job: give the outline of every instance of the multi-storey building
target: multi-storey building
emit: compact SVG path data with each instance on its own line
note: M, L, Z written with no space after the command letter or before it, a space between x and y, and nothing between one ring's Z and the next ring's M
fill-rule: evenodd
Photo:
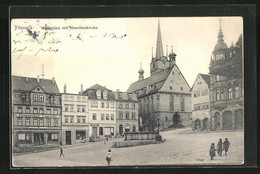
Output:
M65 144L73 144L81 142L84 142L89 140L89 125L88 104L88 97L82 94L82 93L78 94L74 94L66 93L66 84L64 87L64 93L62 93L62 143Z
M138 104L137 95L135 94L117 91L115 92L114 92L116 104L116 133L117 135L121 135L125 132L134 132L139 131L138 116Z
M89 109L88 107L89 115L89 135L93 137L99 137L101 138L107 136L114 136L116 131L116 106L114 93L110 90L105 87L95 84L89 88L84 91L83 94L88 96L88 103Z
M210 99L209 95L210 75L202 74L198 74L194 83L191 89L192 93L192 126L193 130L209 130L210 128L210 103L209 99Z
M172 50L168 57L168 55L164 56L163 51L162 40L159 21L158 24L157 42L156 51L156 56L151 58L150 69L150 77L144 79L144 72L141 67L138 73L139 73L139 80L131 84L127 91L129 93L136 93L138 97L139 103L139 116L140 116L145 129L154 130L157 126L159 121L161 129L167 128L171 126L177 126L182 125L186 126L191 125L191 95L190 88L187 82L181 72L176 63L176 55Z
M12 106L13 138L13 145L17 146L26 145L59 145L61 138L61 95L57 85L53 77L53 80L46 79L34 78L16 76L12 76Z
M229 48L228 48L223 38L224 37L220 24L220 29L218 35L218 42L213 50L210 64L209 68L210 74L210 98L211 120L211 129L214 130L225 129L223 130L232 129L239 129L243 128L244 112L244 86L242 62L243 62L243 48L242 33L239 37L234 47L233 42Z

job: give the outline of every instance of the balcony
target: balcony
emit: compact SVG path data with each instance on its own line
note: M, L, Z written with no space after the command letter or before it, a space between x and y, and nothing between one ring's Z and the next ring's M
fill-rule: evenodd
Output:
M228 100L224 100L214 101L213 104L214 108L221 110L227 107L228 106L237 105L235 104L243 105L243 96L241 96L241 97L233 99Z

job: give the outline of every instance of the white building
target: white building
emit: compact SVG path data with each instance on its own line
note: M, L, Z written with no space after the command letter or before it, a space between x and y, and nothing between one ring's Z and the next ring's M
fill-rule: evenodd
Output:
M192 120L193 129L196 130L209 130L210 124L210 106L209 101L210 103L209 91L210 79L210 75L202 74L198 74L198 75L191 89L192 93Z
M66 84L64 87L64 93L62 93L62 144L73 144L88 141L89 139L89 123L88 102L88 97L82 94L72 94L66 93Z
M104 87L97 84L95 84L89 88L84 91L83 94L88 96L89 114L89 125L90 123L89 131L89 135L95 138L98 137L102 138L103 137L110 136L110 135L114 136L116 132L116 108L115 97L112 91Z

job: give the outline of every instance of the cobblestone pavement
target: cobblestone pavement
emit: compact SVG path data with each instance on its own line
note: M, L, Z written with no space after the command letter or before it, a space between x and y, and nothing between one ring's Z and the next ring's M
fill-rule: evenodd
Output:
M187 165L212 164L214 165L219 164L226 165L230 164L237 165L242 164L244 155L243 151L244 147L243 131L219 132L213 132L198 134L185 134L186 129L180 129L166 132L161 132L161 134L166 141L164 143L147 145L124 148L111 148L112 144L113 141L123 141L123 139L112 139L106 144L103 142L88 143L75 146L64 146L64 156L60 157L59 154L60 153L59 149L50 151L19 155L13 155L13 165L16 167L21 167L60 166L107 166L105 159L106 153L108 149L112 149L113 160L111 164L112 166L127 165L133 166L146 165ZM223 139L228 138L231 144L229 149L228 156L216 156L214 160L210 160L209 153L209 148L211 143L217 144L219 138Z

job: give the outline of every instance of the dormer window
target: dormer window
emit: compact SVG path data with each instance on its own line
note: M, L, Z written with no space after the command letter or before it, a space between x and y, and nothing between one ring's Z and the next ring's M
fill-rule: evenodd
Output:
M50 103L54 103L54 96L50 96Z
M132 98L132 94L130 93L128 93L128 98L131 99Z
M101 90L97 90L96 94L98 99L101 99Z
M117 94L119 95L119 99L122 99L122 93L120 92Z
M103 99L108 99L108 93L105 89L103 92Z

